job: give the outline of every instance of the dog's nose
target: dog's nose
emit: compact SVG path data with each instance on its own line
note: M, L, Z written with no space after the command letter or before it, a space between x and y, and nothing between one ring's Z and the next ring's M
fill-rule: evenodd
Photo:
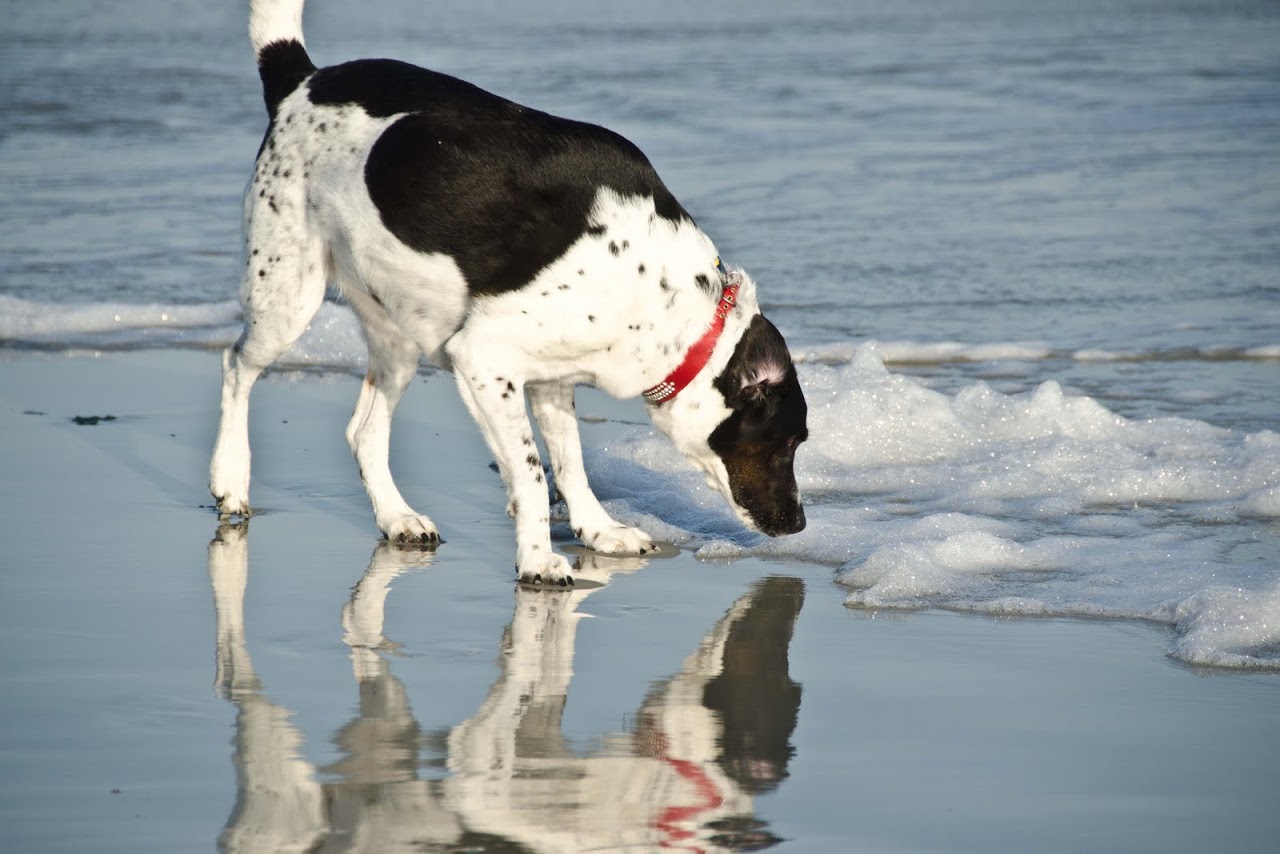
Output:
M793 516L791 528L788 532L792 534L801 532L805 529L807 522L803 506L798 504Z
M775 537L798 533L806 527L806 519L802 505L796 505L795 509L789 513L780 513L767 524L758 524L759 529L769 536Z

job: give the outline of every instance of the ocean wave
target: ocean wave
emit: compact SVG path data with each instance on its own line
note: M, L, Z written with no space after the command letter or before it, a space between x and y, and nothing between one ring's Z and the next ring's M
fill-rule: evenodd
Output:
M240 333L242 317L238 303L232 300L205 304L45 303L0 294L0 347L15 349L101 349L122 350L164 347L211 349L227 347ZM1085 362L1220 361L1280 361L1280 344L1253 346L1223 345L1182 346L1142 349L1061 349L1037 341L998 341L978 343L875 340L860 342L843 342L797 347L794 354L797 364L840 366L852 363L859 351L874 351L883 363L891 365L937 365L988 362L1038 362L1056 359ZM280 360L280 366L346 371L363 369L366 359L358 323L349 308L339 302L326 301L304 335Z
M149 304L105 303L49 304L0 295L0 347L15 349L61 350L109 350L120 351L163 348L196 349L223 349L235 341L242 329L242 312L236 301L201 304ZM367 363L367 355L357 320L348 306L326 301L299 340L276 362L277 367L360 372Z
M1042 342L1015 341L978 343L873 340L862 342L841 342L800 348L794 355L798 363L838 365L851 363L860 348L872 347L887 365L934 365L987 362L1037 362L1051 360L1063 360L1079 362L1280 361L1280 345L1243 346L1222 344L1158 347L1131 350L1094 348L1070 349L1056 348Z

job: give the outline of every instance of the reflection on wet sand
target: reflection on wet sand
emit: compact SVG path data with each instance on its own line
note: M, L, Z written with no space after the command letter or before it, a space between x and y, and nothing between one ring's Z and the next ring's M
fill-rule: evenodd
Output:
M402 683L391 674L384 652L394 647L383 635L384 605L393 580L408 569L431 564L432 552L380 543L341 616L359 695L358 715L335 735L344 757L321 771L336 782L321 783L301 752L302 738L288 710L272 702L260 684L245 645L243 605L248 573L247 523L221 526L208 551L217 618L217 686L237 709L235 748L238 798L219 841L221 850L234 852L337 851L397 852L401 851L754 850L779 841L755 815L754 796L773 789L786 777L801 688L789 679L787 650L804 595L800 580L777 576L757 582L712 627L674 676L653 685L641 703L632 731L608 734L588 754L572 750L560 730L572 672L579 604L597 588L580 587L568 592L516 588L514 615L501 640L497 678L479 709L442 739L421 731ZM638 570L646 561L584 554L579 560L578 577L603 583L614 573ZM441 779L422 779L420 770L441 754L448 773Z

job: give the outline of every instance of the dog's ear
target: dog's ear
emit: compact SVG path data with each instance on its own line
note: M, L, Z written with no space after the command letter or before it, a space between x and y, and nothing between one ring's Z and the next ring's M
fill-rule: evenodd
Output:
M773 324L761 315L755 315L739 342L724 371L715 381L716 386L732 409L744 404L766 403L774 392L794 381L795 369L784 339Z
M754 374L749 376L744 374L740 379L739 393L745 401L759 402L764 400L770 392L781 386L785 381L787 377L789 366L785 366L775 361L765 361L753 366Z

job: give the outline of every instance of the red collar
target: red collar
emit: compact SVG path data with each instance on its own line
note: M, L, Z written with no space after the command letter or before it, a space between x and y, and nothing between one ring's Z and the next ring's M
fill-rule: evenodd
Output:
M690 348L681 363L660 383L646 390L642 393L647 402L655 405L668 401L686 387L706 365L724 328L727 316L736 303L736 297L742 281L737 273L730 273L726 281L711 326Z

